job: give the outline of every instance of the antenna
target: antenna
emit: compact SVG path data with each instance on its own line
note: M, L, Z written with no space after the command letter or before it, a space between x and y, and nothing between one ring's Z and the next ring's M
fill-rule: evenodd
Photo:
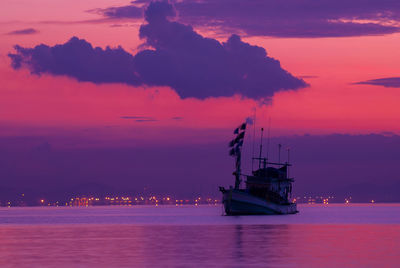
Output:
M271 117L269 117L268 129L267 140L267 160L269 157L269 151L270 139L270 135L271 121Z
M262 148L263 134L264 128L261 128L261 134L260 145L259 160L259 170L261 167L261 162L262 152Z
M252 171L254 171L254 167L255 147L256 129L256 107L254 107L254 111L253 128L253 137L252 154Z
M287 168L287 176L289 179L289 168L290 154L290 149L288 146L287 151L287 155L288 153L287 158L287 165L288 163Z
M278 144L279 153L278 154L278 163L280 163L281 155L281 150L282 144Z

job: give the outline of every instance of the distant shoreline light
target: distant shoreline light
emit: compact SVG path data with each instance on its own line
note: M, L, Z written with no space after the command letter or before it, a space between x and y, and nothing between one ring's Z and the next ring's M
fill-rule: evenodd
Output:
M25 200L25 195L21 194L17 199L13 200L0 201L0 207L16 207L39 206L46 206L63 207L67 206L72 207L107 206L129 206L152 205L156 206L163 205L173 205L177 206L190 205L198 206L199 205L217 205L221 204L221 200L210 197L203 197L199 196L195 198L178 198L170 195L158 196L155 195L147 196L142 195L134 196L125 195L120 197L119 195L102 197L98 196L86 196L88 195L75 196L63 201L62 199L56 201L43 198L38 199L37 202L31 203L28 204ZM335 204L348 204L353 203L351 195L342 201L334 196L314 196L306 195L302 197L298 196L292 198L291 201L300 204L320 204L324 205ZM376 199L371 199L362 203L367 203L372 204L376 203Z

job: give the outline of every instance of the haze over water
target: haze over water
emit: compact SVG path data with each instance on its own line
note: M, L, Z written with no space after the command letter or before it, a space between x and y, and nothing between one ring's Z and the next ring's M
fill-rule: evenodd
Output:
M72 208L66 207L4 208L0 209L0 267L396 267L400 260L398 250L400 246L400 204L331 204L329 205L299 205L300 214L295 215L273 216L245 216L235 217L221 216L223 209L219 206L170 206L102 207Z

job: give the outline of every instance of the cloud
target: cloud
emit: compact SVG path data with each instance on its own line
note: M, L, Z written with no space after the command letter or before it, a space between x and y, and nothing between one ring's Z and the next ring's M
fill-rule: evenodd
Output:
M175 120L179 121L185 119L183 117L177 116L175 117L170 118L173 120Z
M124 119L153 119L153 117L141 116L122 116L119 118Z
M318 76L312 75L303 75L298 77L301 77L299 78L305 79L309 79L318 78Z
M28 35L35 34L39 33L39 31L33 28L25 28L27 29L23 29L12 31L7 33L7 35Z
M179 14L179 21L197 26L207 26L222 28L225 32L234 30L246 33L248 35L258 35L280 37L311 38L326 37L339 37L373 35L391 34L400 31L400 2L391 0L378 0L374 1L362 0L339 0L335 1L329 0L316 1L312 0L296 0L276 1L272 0L256 1L237 0L233 2L229 0L188 0L184 1L175 1L175 6ZM130 5L99 10L98 14L112 18L130 18L137 19L139 12L135 9L142 9L143 4L151 1L132 1Z
M137 119L134 121L139 122L156 122L160 120L155 119Z
M26 48L15 46L16 53L9 54L14 69L27 67L35 74L49 73L55 75L65 75L76 78L80 81L90 81L96 83L125 83L131 85L168 86L174 89L180 97L204 99L210 97L228 97L237 94L251 98L269 98L278 90L295 89L308 86L303 80L292 75L281 67L279 61L268 56L264 48L251 45L242 41L238 35L231 35L226 42L222 43L214 39L204 37L195 32L191 26L182 24L171 20L175 15L175 11L172 5L167 2L152 2L146 9L145 16L147 23L140 27L140 37L150 49L142 50L135 55L131 55L120 47L103 49L93 46L86 41L74 37L64 44L51 47L42 44L32 48Z
M112 49L108 47L104 49L98 47L94 47L86 41L73 36L67 43L60 45L56 45L52 47L42 44L32 48L24 48L20 46L15 46L15 54L8 54L12 61L12 66L15 70L25 66L34 74L49 73L55 75L67 75L75 78L80 81L89 81L97 83L103 83L124 82L130 84L138 84L137 79L132 70L134 69L133 56L125 51L120 47Z
M88 10L89 13L100 14L106 17L111 18L142 18L143 16L143 8L138 7L134 5L127 5L129 6L111 7L103 9L100 8L96 9Z
M392 77L388 78L383 78L370 80L354 83L355 84L359 84L374 85L388 87L400 87L400 77Z
M175 89L182 98L193 97L203 99L208 97L231 96L238 93L248 97L255 98L270 96L279 89L293 89L306 86L304 81L293 76L281 68L279 61L267 56L265 49L257 46L253 46L242 41L238 35L232 35L225 43L221 43L214 39L204 37L195 32L190 26L168 20L168 17L173 15L172 6L164 2L151 3L145 13L148 23L141 26L140 31L140 37L146 40L146 44L155 49L142 51L135 56L137 70L147 85L168 85Z
M141 116L122 116L119 118L124 119L132 119L137 122L155 122L159 121L159 120L153 117Z

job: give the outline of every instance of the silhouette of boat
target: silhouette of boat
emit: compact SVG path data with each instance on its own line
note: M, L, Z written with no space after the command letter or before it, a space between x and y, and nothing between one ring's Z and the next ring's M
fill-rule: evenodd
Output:
M252 171L252 175L245 175L241 173L241 152L247 124L243 123L242 125L235 129L234 133L237 136L229 143L230 149L230 155L235 157L236 170L232 173L235 177L235 185L228 188L220 187L219 188L223 195L223 203L226 215L253 215L262 214L266 215L283 214L293 214L298 213L296 203L290 201L289 197L291 196L294 179L289 177L288 169L291 165L288 161L284 163L276 162L269 162L267 158L262 157L262 141L263 129L261 129L261 135L260 152L259 157L251 159L258 161L258 169ZM240 188L241 181L241 177L245 178L245 188ZM280 154L281 145L279 145L279 156Z

